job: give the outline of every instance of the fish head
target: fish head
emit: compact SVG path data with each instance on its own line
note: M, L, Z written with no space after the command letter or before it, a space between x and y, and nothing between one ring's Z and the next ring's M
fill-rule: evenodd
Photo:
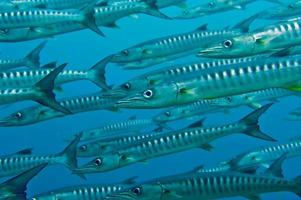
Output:
M104 199L108 200L154 200L160 200L165 199L164 196L165 190L160 184L156 183L150 183L148 184L138 185L115 194L109 195Z
M0 127L20 126L35 123L41 121L46 120L54 116L61 116L65 115L61 113L43 106L37 106L35 107L31 107L21 110L15 112L4 118L0 120Z
M228 162L230 165L232 169L240 171L240 170L244 170L244 169L256 166L258 166L258 164L263 163L266 161L267 161L268 158L266 158L256 151L253 152L245 153L244 153L237 156Z
M82 174L93 173L104 172L116 169L120 167L121 167L122 161L122 156L119 155L119 153L108 153L110 154L105 154L96 158L84 165L74 170L74 173L77 174Z
M197 54L197 56L201 57L222 58L234 58L241 57L250 56L255 54L256 41L252 34L241 34L243 35L231 37L217 42L214 42L206 47Z
M157 108L169 106L174 104L177 99L178 88L172 84L164 84L156 86L155 86L138 93L134 94L117 101L116 106L120 108L137 108L141 109L146 108Z
M153 50L152 52L151 48L147 47L147 45L145 45L139 46L141 45L126 49L125 49L121 51L118 53L114 54L112 58L111 57L111 62L118 63L126 63L143 60L147 58L151 57Z
M109 149L109 145L106 145L106 143L98 142L93 142L91 143L80 145L77 149L77 156L82 157L90 157L95 156L95 153L101 154L113 149Z
M159 122L167 122L172 121L186 117L190 112L189 110L184 108L185 107L177 107L167 110L164 111L160 113L156 116L154 117L154 121Z
M248 95L244 94L240 95L236 95L224 97L213 99L211 100L211 104L215 106L227 107L231 107L238 106L244 104L250 103L251 100L250 99Z

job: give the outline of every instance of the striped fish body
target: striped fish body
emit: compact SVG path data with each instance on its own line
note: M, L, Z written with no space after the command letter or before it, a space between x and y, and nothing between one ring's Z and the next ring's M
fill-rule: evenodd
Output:
M0 105L6 104L13 103L20 101L29 100L33 100L38 99L38 96L37 91L31 88L21 88L19 89L6 89L0 90Z
M116 149L121 149L125 147L136 143L147 138L149 138L153 137L158 134L154 133L144 134L138 134L133 133L129 134L126 134L121 136L111 137L110 137L106 139L99 140L92 142L84 144L78 147L77 154L77 156L82 157L92 157L97 156L114 151L118 150Z
M240 32L234 31L220 30L216 31L195 31L187 33L175 35L149 41L135 46L125 50L117 54L112 58L111 62L118 63L125 63L137 61L147 59L153 58L164 57L189 51L194 50L199 50L200 48L205 46L216 40L221 40L230 36L240 35Z
M11 3L10 3L12 7L14 7L18 9L40 8L55 9L55 10L58 9L58 10L63 9L80 8L84 5L93 2L90 0L36 0L38 1L32 0L10 0Z
M90 185L82 186L70 187L52 191L51 192L38 195L32 198L32 200L51 200L55 199L66 200L88 200L86 199L93 200L100 200L104 199L105 196L111 194L118 192L122 190L127 186L123 185L120 185L116 184L118 185Z
M233 169L238 169L246 167L251 166L270 163L277 159L282 155L285 154L287 159L288 158L292 158L301 155L301 139L296 139L286 143L280 144L267 147L259 148L258 150L252 151L245 153L239 155L230 161L229 163Z
M6 126L20 126L37 123L43 121L61 117L64 117L65 115L61 113L43 106L33 106L35 107L30 107L23 110L18 111L12 114L4 119L3 120L1 125ZM114 110L114 103L118 100L111 98L103 98L101 94L97 93L99 94L95 94L66 99L58 102L63 106L69 110L74 114L79 113L97 110L105 109Z
M23 59L16 59L14 60L10 59L5 60L1 59L0 62L0 74L2 70L3 71L4 71L12 69L18 67L22 66L26 66L28 65L27 60Z
M58 163L62 163L63 158L56 155L46 156L37 156L27 155L23 156L19 155L15 155L13 156L5 157L1 157L0 160L0 177L12 176L13 175L19 174L34 167L38 166L45 163L54 164Z
M41 69L37 70L28 70L18 71L0 72L0 88L14 88L29 87L33 85L50 73L53 69ZM87 71L73 70L65 70L59 74L55 81L55 85L60 85L64 83L70 82L78 80L84 80L89 79L89 75Z
M90 130L80 132L82 133L81 141L86 141L96 139L106 138L107 137L112 136L112 134L118 134L126 132L137 132L142 129L154 125L154 122L150 119L135 119L131 120L130 118L130 120L119 122L109 124L102 127Z
M84 15L79 12L71 11L45 10L34 9L30 10L10 11L3 12L0 12L0 28L4 29L28 27L35 27L64 22L69 21L80 22L84 20Z
M160 182L160 184L164 189L169 191L179 196L186 200L207 199L215 199L222 198L239 196L252 197L252 196L264 193L284 191L290 191L295 192L298 188L297 182L293 180L291 181L284 179L280 178L276 178L265 176L257 176L235 173L200 173L196 175L180 178L177 180L173 180ZM162 199L173 199L172 197L165 196L165 198L163 193Z

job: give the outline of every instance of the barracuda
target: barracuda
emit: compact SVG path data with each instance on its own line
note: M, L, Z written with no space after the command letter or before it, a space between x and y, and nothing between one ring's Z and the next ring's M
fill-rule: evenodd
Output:
M226 58L241 57L261 54L264 53L273 53L285 50L290 48L301 44L301 34L300 30L301 24L301 19L293 19L262 28L261 28L250 33L243 34L239 36L230 37L220 41L215 42L209 45L198 53L198 56L207 57L222 58Z
M129 120L118 122L108 124L98 128L82 131L81 130L82 138L81 136L81 141L86 141L96 139L103 139L110 136L118 134L126 133L131 132L138 132L148 127L159 125L161 124L157 124L151 119L136 119L136 117L131 117Z
M77 168L77 162L76 153L77 145L80 140L80 136L77 136L61 153L52 155L42 156L38 156L32 155L31 149L25 149L16 153L11 155L1 156L0 159L0 177L12 176L23 172L33 167L40 166L38 165L45 164L51 165L58 164L63 164L71 170Z
M98 28L95 21L94 7L94 3L91 5L89 5L82 9L77 11L76 10L72 11L66 11L68 10L63 11L46 9L34 9L11 11L4 11L0 12L0 29L22 28L35 27L45 26L53 24L71 21L82 24L84 26L89 28L98 34L103 35L103 34Z
M250 23L252 23L257 16L252 16L235 26L233 29L241 29L241 31L229 30L218 30L206 31L206 26L202 26L195 31L186 33L168 36L161 38L155 39L142 43L136 45L132 47L125 49L118 53L113 56L111 62L121 64L125 64L135 62L138 67L138 63L143 61L152 59L164 61L172 59L178 55L185 56L187 53L196 52L213 42L221 40L232 36L236 36L241 34L241 32L245 32L248 30ZM130 69L129 64L125 69ZM141 67L146 67L145 64ZM137 67L132 68L137 70Z
M286 120L293 121L297 121L301 120L301 107L298 107L293 110L289 112L287 117L285 117Z
M40 53L44 47L46 43L47 42L43 42L40 44L30 52L23 58L19 59L1 59L0 62L0 74L1 72L1 71L5 71L21 67L36 68L40 66Z
M119 136L110 137L92 142L84 144L79 146L77 150L77 156L80 157L91 157L96 156L114 151L118 150L116 149L121 149L127 146L131 145L135 143L143 140L147 138L150 138L157 135L159 133L151 133L141 134L129 133L131 134L117 135Z
M56 101L55 96L55 95L52 90L54 89L54 83L55 79L57 76L63 69L66 65L64 64L55 69L50 73L34 85L34 86L26 88L27 87L21 88L15 88L1 89L0 92L0 105L13 103L28 100L36 101L36 102L53 109L59 112L61 112L65 114L70 114L70 111L62 106Z
M266 10L260 13L259 18L268 19L280 19L289 18L295 16L299 16L301 11L301 1L297 1L287 5L283 5L278 7Z
M27 183L33 178L42 170L48 165L46 164L42 164L26 171L23 173L4 182L0 185L0 199L3 200L25 200L26 198Z
M5 127L18 126L22 126L36 123L47 120L68 116L61 113L43 106L35 106L24 109L20 110L6 117L0 121L0 126ZM73 114L85 112L105 109L106 110L115 111L117 110L114 105L118 99L110 98L104 98L101 93L94 94L83 96L70 98L63 100L59 101L59 104L69 110Z
M247 5L256 1L252 0L210 0L209 2L204 4L200 5L190 8L185 9L180 15L175 17L177 19L191 19L199 17L207 16L213 14L227 11L232 10L244 10ZM265 0L273 3L282 4L280 1L276 0Z
M116 106L123 108L158 108L178 105L192 102L204 99L211 99L230 96L260 90L271 88L284 88L293 91L299 91L300 86L296 83L301 79L301 57L299 56L294 57L271 59L262 59L254 61L241 63L204 70L200 73L181 80L177 80L170 82L166 82L160 85L154 86L136 94L127 97L117 102Z
M254 61L258 59L258 57L246 57L248 58L230 59L226 59L209 61L205 61L194 63L179 65L168 67L151 72L137 77L132 79L121 85L116 87L111 90L105 92L103 96L109 96L109 97L113 96L124 97L132 93L141 91L145 88L162 84L168 80L176 80L195 75L201 73L206 69L227 65L241 63L245 62ZM264 57L259 57L262 58Z
M135 177L124 180L120 183L114 184L106 184L88 185L78 186L68 187L56 190L41 194L37 195L33 195L35 196L29 199L33 200L76 200L88 200L86 199L93 200L100 200L104 199L104 197L110 194L113 194L123 190L135 184Z
M53 69L51 68L55 67L55 63L50 63L43 68L45 69L28 70L18 71L0 72L0 88L13 88L28 87L32 85L40 80L49 74ZM110 56L100 61L88 70L63 70L57 77L55 81L55 85L58 86L65 83L81 80L89 80L96 84L103 89L108 90L109 88L104 81L105 81L105 67L107 63L110 59Z
M260 199L259 194L272 192L289 191L295 193L300 197L300 189L301 179L300 177L290 180L270 175L251 175L232 172L227 172L225 173L201 173L160 180L146 182L129 189L116 194L112 194L105 198L107 200L170 200L180 199L185 200L210 199L215 199L240 196L250 199Z
M94 13L95 19L97 26L104 26L113 28L117 26L116 21L124 17L139 13L143 13L154 16L168 18L156 9L150 0L146 2L142 0L135 0L124 4L111 6L111 5L96 7L94 9ZM74 22L64 22L41 27L21 28L17 29L3 30L0 36L0 41L5 42L13 42L31 40L35 39L48 37L60 34L81 30L85 28L85 26L81 24Z
M184 151L194 148L202 148L206 150L209 150L213 148L209 143L216 139L240 132L246 135L268 141L275 141L273 138L259 131L258 118L272 105L267 103L267 105L251 113L238 122L236 123L221 126L205 127L199 127L199 123L192 125L186 129L160 134L154 137L147 138L125 148L106 154L94 159L90 162L74 170L75 173L80 174L92 173L109 171L135 163L147 160L152 158Z

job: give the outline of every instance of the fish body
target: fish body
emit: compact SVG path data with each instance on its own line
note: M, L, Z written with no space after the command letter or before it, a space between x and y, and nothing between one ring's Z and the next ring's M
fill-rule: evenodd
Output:
M198 56L206 57L223 58L228 58L249 56L261 54L266 53L276 53L290 48L301 44L301 33L300 28L301 24L301 20L299 18L285 21L272 25L262 28L256 30L250 33L243 34L239 36L235 37L230 37L224 40L213 43L209 45L198 53Z
M173 178L153 181L146 182L129 189L116 194L110 195L105 199L110 200L159 200L164 199L168 200L179 199L189 200L206 199L217 199L231 197L242 196L251 199L256 199L261 198L257 195L264 193L287 191L293 192L300 196L300 177L290 180L278 177L267 175L250 175L241 173L229 172L224 173L200 173Z
M37 123L43 121L52 119L67 116L62 113L48 108L44 106L33 106L13 113L7 117L0 121L0 126L22 126ZM105 98L99 93L94 94L76 97L70 98L63 100L59 101L59 104L69 110L73 114L91 111L98 110L102 109L115 110L114 104L118 99L110 98Z
M37 166L44 164L52 165L57 164L63 164L71 170L77 167L76 148L79 141L79 137L76 137L61 153L53 155L41 156L36 156L31 154L31 149L26 149L18 152L14 154L0 157L0 177L4 177L11 176L18 174Z
M116 136L110 137L95 141L83 144L78 147L77 154L78 157L91 157L96 156L114 151L118 149L122 149L123 147L128 146L145 139L148 138L152 137L158 134L159 133L153 133L139 134L131 133L129 134L124 134Z
M0 59L0 72L9 70L21 67L36 68L40 66L40 53L44 47L46 43L44 42L43 42L36 47L23 58L17 59Z
M259 14L258 18L269 19L275 19L279 20L289 18L296 16L299 16L301 9L301 3L300 1L296 1L287 5L283 5L270 9L264 11Z
M86 130L81 132L82 136L80 140L85 141L96 139L100 139L123 133L130 132L138 132L146 128L151 126L156 125L152 119L141 119L131 118L131 119L124 121L112 123L105 125L101 127L89 130Z
M160 85L151 87L141 92L129 96L117 102L117 107L136 108L158 108L194 102L203 99L211 99L246 93L271 88L285 88L294 91L298 91L298 84L297 84L301 77L301 57L295 56L296 57L291 57L272 59L265 59L214 68L203 70L198 76L196 73L195 77L190 76L189 78L170 82L166 82Z
M212 141L222 137L236 133L243 133L247 135L270 141L274 141L274 139L259 131L258 119L271 105L271 103L251 113L237 123L220 126L206 127L199 126L202 121L192 125L189 128L177 131L173 131L168 133L163 133L153 137L147 138L127 147L116 150L118 151L102 155L83 166L73 171L80 174L108 171L115 169L134 163L148 160L152 158L170 154L195 148L202 148L206 150L209 150L213 148L209 143Z

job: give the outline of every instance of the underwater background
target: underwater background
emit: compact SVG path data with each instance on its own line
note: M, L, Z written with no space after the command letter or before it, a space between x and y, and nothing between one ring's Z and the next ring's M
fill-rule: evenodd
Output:
M138 43L167 35L191 31L203 24L208 24L209 29L222 29L235 24L261 10L270 9L276 5L263 1L257 1L247 6L247 10L239 11L234 10L227 12L189 20L165 20L145 15L139 15L139 18L129 17L119 20L120 29L114 29L102 28L107 37L101 37L89 30L70 33L49 38L45 49L41 52L41 63L47 63L53 61L60 63L68 63L67 69L87 69L106 56ZM149 160L148 163L139 163L109 172L96 174L88 174L86 181L71 173L68 169L61 165L48 167L30 182L28 186L28 198L35 194L63 187L83 184L106 183L116 183L133 176L138 176L138 182L154 178L188 171L199 165L204 165L208 167L213 167L221 161L225 161L242 152L271 144L267 142L237 134L213 141L214 151L208 152L200 149L196 149ZM132 116L139 118L151 118L162 110L124 110L117 112L102 110L69 116L22 127L8 127L0 128L0 151L2 156L27 148L33 148L35 154L39 155L57 153L63 150L68 143L66 139L83 130L101 126L114 121L125 120ZM299 106L301 102L299 97L292 96L283 98L264 114L260 119L261 129L281 142L285 142L301 135L300 121L288 121L284 119L288 112ZM161 67L188 62L199 59L193 55L188 57L141 70L121 70L117 65L110 63L107 67L106 75L109 85L116 85L138 75ZM1 57L15 58L22 57L43 40L35 40L26 42L12 43L0 43ZM250 111L249 107L245 106L233 109L228 113L210 114L206 115L205 125L216 124L221 124L238 120ZM58 98L77 96L99 91L98 87L88 81L80 81L63 85L64 92L58 95ZM285 160L284 169L285 177L292 178L301 174L301 157ZM29 102L14 104L8 107L0 106L0 118L20 109L35 103ZM286 193L262 194L262 199L270 200L277 199L284 199L293 200L299 198L294 193ZM177 128L184 127L193 121L190 120L182 120L171 123L171 126ZM255 28L264 26L274 21L256 20L251 26L251 31ZM169 16L179 12L179 8L171 7L162 10ZM189 4L198 4L200 0L190 0ZM80 159L80 163L85 163L85 159ZM197 116L193 119L200 118L204 116ZM234 200L243 198L230 198Z

